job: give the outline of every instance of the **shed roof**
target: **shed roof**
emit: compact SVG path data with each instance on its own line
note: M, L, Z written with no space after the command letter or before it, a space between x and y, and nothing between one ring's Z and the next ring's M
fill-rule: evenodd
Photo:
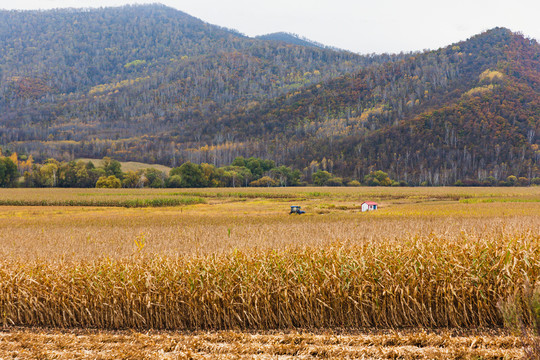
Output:
M367 201L363 203L362 204L366 203L364 204L371 205L378 205L378 203L371 201Z

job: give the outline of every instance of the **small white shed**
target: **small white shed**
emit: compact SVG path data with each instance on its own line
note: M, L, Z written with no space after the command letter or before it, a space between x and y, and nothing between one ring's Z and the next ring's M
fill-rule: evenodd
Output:
M361 205L361 211L363 212L377 210L378 208L378 203L370 201L366 201L368 202L363 202Z

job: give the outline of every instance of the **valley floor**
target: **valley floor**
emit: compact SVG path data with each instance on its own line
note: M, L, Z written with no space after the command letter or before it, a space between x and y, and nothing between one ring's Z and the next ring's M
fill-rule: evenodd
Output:
M517 296L527 295L528 284L540 284L540 187L523 188L320 188L111 190L99 189L0 189L0 359L404 359L525 359L522 337L504 330L501 300L511 310ZM161 202L190 198L201 200L184 206L160 206ZM379 210L362 214L360 204L367 200L379 202ZM306 215L289 215L291 205L301 205ZM193 329L193 332L140 329ZM152 206L125 207L146 201ZM399 330L371 330L391 327Z

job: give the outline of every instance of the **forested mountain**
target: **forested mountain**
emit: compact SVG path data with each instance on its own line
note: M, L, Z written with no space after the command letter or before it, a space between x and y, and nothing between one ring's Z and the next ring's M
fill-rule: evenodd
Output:
M42 160L50 156L62 159L111 156L118 159L164 164L174 166L184 161L205 162L220 166L231 163L238 156L255 156L304 169L306 179L320 168L348 178L361 178L373 170L385 170L395 179L411 183L452 184L459 180L505 179L508 175L540 177L540 46L534 41L499 27L443 49L413 54L366 56L279 39L249 38L235 32L208 24L176 10L157 5L147 5L92 10L16 11L0 11L0 144Z
M355 71L367 65L391 60L389 56L361 56L347 52L292 45L281 42L253 39L203 22L179 11L159 5L148 5L89 10L19 11L0 11L0 144L14 143L30 152L45 150L44 155L58 155L58 149L66 146L80 155L91 156L104 149L102 140L132 139L147 136L176 136L178 142L199 140L207 122L216 120L238 108L251 108L259 102L299 89L304 86ZM156 157L156 161L166 162L172 160L155 153L147 154L135 149L140 156ZM80 142L79 146L72 147L72 141ZM167 143L168 154L171 148Z
M406 59L369 68L306 88L296 94L289 94L265 103L249 112L241 110L223 122L241 133L285 134L280 142L288 141L287 152L280 154L291 163L301 167L313 160L331 159L331 170L343 175L361 178L371 170L384 169L395 178L415 183L451 184L461 179L481 180L492 176L499 181L510 175L535 177L539 175L540 153L540 47L537 42L499 27L447 48L414 55ZM250 124L258 119L259 130Z

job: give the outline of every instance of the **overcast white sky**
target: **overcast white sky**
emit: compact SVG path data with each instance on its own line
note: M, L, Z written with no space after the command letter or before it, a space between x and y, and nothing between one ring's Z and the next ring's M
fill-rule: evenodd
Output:
M159 2L183 11L210 23L236 29L249 36L281 31L292 32L319 42L360 53L409 51L438 48L466 38L499 25L540 40L540 0L336 0L127 0L0 0L0 9L48 9L52 8L117 6L126 4Z

